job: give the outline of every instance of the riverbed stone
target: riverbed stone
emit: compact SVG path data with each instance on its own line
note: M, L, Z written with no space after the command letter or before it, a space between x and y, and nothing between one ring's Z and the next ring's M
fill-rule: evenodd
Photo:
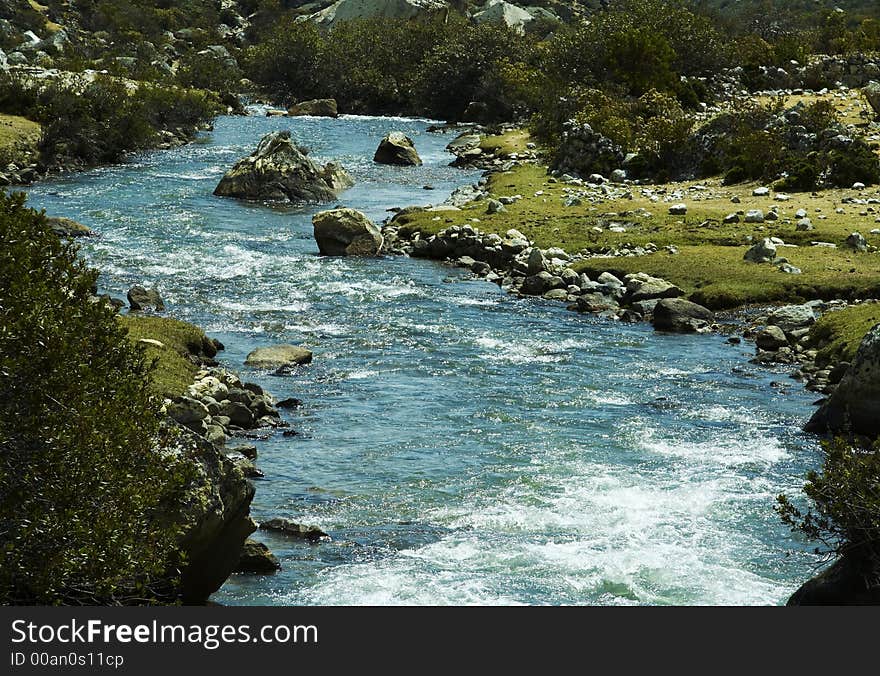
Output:
M385 240L377 226L362 212L348 208L339 208L317 213L312 218L314 236L321 254L331 256L375 256L379 254Z
M772 351L776 351L788 345L788 340L783 330L777 326L770 325L766 327L758 333L755 340L758 348L763 350Z
M631 304L639 301L652 299L673 298L682 296L684 292L678 287L664 279L651 276L645 273L633 273L626 276L624 280L626 287L626 302Z
M153 288L148 289L139 285L135 285L128 290L127 297L131 311L155 311L160 312L165 310L165 306L163 298L157 289Z

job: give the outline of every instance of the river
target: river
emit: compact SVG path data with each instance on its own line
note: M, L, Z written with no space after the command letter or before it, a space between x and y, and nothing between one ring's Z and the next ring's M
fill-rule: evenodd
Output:
M427 132L428 122L393 118L218 117L214 130L184 148L147 153L126 164L46 181L29 189L30 205L86 223L102 236L82 243L85 256L102 271L101 288L121 298L133 283L159 287L172 316L199 324L227 346L221 361L279 397L301 397L304 407L283 415L300 434L257 442L262 471L252 509L256 520L279 516L322 527L334 540L315 545L257 532L281 560L283 570L272 576L233 576L213 598L223 604L782 604L813 571L814 555L783 526L772 509L779 492L799 495L805 472L820 462L816 442L799 431L815 399L783 374L747 363L753 347L728 345L721 336L656 336L649 326L624 324L568 312L559 304L515 298L457 268L409 258L322 259L312 238L311 217L320 207L272 207L211 196L221 174L271 130L286 128L318 159L342 161L358 182L339 201L381 221L390 207L443 201L454 187L478 179L478 174L451 168L444 147L451 137ZM315 351L315 362L292 377L277 377L242 366L249 350L281 342L306 345ZM378 167L370 160L380 138L389 130L403 130L413 138L425 164L417 168Z

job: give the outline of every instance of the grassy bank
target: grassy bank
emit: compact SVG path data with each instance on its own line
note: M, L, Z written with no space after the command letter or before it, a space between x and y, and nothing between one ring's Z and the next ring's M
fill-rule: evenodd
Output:
M844 198L875 194L843 189L791 195L789 201L774 201L772 196L753 197L754 184L722 186L719 180L644 186L617 186L610 195L554 180L542 166L527 165L489 176L488 190L492 197L522 195L522 199L506 206L503 212L488 215L485 201L472 203L458 212L416 212L398 218L402 234L434 234L452 225L470 223L484 231L504 235L511 227L520 231L541 248L559 247L571 253L599 254L612 250L655 244L662 251L646 256L587 259L574 267L589 274L609 270L620 273L645 272L667 279L682 287L692 299L714 309L731 308L754 303L799 302L813 298L865 298L880 295L880 256L875 253L857 253L842 247L848 235L858 230L874 245L880 245L880 235L871 235L878 214L873 207L843 203ZM785 274L772 265L748 263L742 258L750 243L766 237L777 237L796 247L781 247L778 253L803 271L800 275ZM762 223L723 223L728 215L760 208L765 213L776 207L779 219ZM811 231L796 231L797 210L806 210L815 228ZM668 212L672 203L688 204L687 216L672 216ZM835 244L837 248L810 246L814 240ZM673 245L679 252L673 256L662 249ZM581 202L567 207L574 195ZM674 193L682 196L665 201Z
M839 311L828 313L821 317L811 329L810 336L811 342L819 347L817 361L820 365L831 364L841 361L851 362L865 334L880 321L880 303L866 303L847 307Z
M21 165L27 163L37 151L37 146L40 139L41 129L39 124L23 117L15 115L0 114L0 168L5 168L8 164L13 163Z
M179 320L149 315L128 314L119 316L118 320L127 329L129 339L142 346L148 359L156 361L156 367L151 375L151 389L157 396L170 397L183 394L192 383L198 368L190 357L195 356L211 355L216 352L203 330L196 326Z

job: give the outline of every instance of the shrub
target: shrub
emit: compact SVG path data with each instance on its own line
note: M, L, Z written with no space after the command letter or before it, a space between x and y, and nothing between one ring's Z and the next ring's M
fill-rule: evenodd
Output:
M880 584L880 451L876 442L871 448L865 448L845 439L838 438L823 443L824 458L821 472L810 471L803 491L813 504L804 512L783 494L777 497L777 511L785 523L811 540L819 542L816 552L826 554L829 558L845 556L866 578L870 584Z
M167 519L177 509L190 476L184 465L157 452L157 404L147 390L148 367L141 352L127 339L111 308L91 297L97 274L77 258L75 247L58 239L47 227L45 217L24 206L24 195L0 195L0 603L116 603L157 601L175 589L173 571L180 562L176 544L179 530Z

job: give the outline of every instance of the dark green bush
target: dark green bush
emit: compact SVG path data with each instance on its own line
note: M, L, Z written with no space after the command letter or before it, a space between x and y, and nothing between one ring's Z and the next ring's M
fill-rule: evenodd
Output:
M149 370L141 351L128 341L111 308L91 297L97 274L77 258L75 247L58 239L49 229L43 216L24 206L24 195L0 195L0 603L129 603L155 601L174 591L173 570L178 566L177 527L170 522L191 476L184 464L157 452L157 404L146 390Z
M823 443L824 459L821 472L809 471L804 490L812 505L804 511L783 494L777 497L777 511L785 523L811 540L821 543L816 553L824 552L831 557L845 556L865 575L871 577L874 584L880 582L877 578L880 573L880 451L876 442L870 449L840 438Z

